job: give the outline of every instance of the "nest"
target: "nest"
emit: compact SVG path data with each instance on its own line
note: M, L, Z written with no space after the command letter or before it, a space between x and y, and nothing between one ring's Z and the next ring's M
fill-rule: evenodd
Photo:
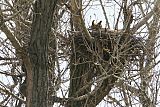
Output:
M138 57L144 56L145 51L143 38L134 36L122 30L114 30L104 29L100 29L98 30L91 30L90 32L91 36L95 39L92 41L87 41L86 37L85 39L85 34L82 32L72 32L72 37L74 37L74 39L73 43L75 48L73 53L78 57L84 58L88 60L89 61L94 60L94 61L98 59L100 61L110 61L111 58L116 57L124 60L122 62L124 65L125 61L125 60L130 61L137 61L138 59Z

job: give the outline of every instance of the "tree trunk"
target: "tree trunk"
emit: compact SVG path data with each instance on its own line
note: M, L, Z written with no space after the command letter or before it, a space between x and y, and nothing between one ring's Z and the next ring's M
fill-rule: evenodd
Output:
M48 65L48 37L50 32L53 19L53 14L55 6L57 0L37 0L34 5L34 13L32 26L31 33L31 40L29 44L29 53L32 65L33 82L32 97L31 102L26 106L29 107L47 107L48 105Z
M86 94L91 91L91 85L89 85L89 81L91 81L92 77L91 78L90 74L92 70L92 66L91 68L92 65L91 60L92 62L91 54L89 54L89 51L88 53L86 47L82 42L82 44L77 41L77 37L75 40L75 41L72 46L72 51L73 49L71 57L70 76L70 84L69 93L69 97L76 97L81 96L85 94ZM84 107L84 106L86 103L86 101L84 100L80 101L72 101L68 103L70 104L67 104L67 107ZM85 87L85 89L82 89L82 87Z

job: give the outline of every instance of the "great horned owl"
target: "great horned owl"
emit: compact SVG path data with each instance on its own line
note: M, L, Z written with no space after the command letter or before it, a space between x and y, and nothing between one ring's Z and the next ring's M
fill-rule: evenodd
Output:
M94 30L98 30L102 28L102 21L101 21L97 23L96 24L94 19L92 22L91 29Z

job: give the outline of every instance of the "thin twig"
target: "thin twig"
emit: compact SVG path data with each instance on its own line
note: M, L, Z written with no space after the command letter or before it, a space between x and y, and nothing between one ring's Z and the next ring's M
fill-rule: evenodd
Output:
M105 16L107 28L110 29L110 27L109 23L105 9L103 5L102 0L99 0L103 11L104 16Z

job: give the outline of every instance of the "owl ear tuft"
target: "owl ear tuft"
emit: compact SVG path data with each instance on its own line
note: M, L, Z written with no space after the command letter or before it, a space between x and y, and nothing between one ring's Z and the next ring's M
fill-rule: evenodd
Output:
M100 28L102 28L102 22L101 20L98 24L97 22L97 27Z
M100 22L96 24L94 19L92 22L91 29L94 30L98 30L102 28L102 21L100 21Z

